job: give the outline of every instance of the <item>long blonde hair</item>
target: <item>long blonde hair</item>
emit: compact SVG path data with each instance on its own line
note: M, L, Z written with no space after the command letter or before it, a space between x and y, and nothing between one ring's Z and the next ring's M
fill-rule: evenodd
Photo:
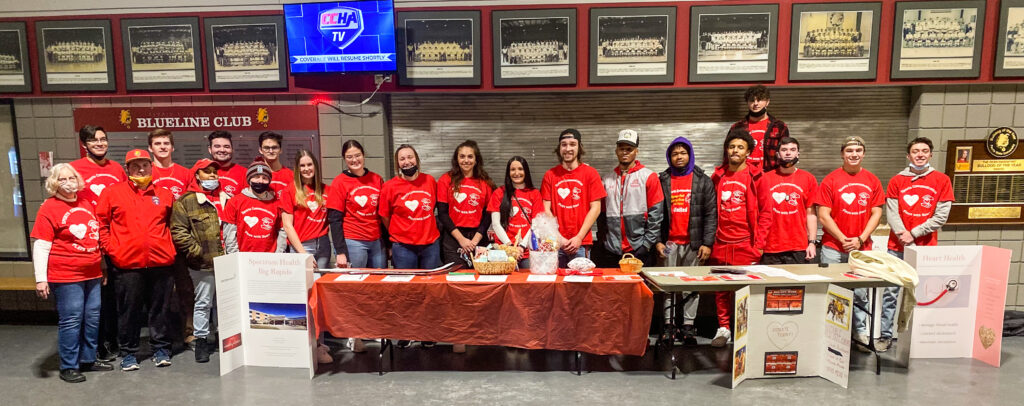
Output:
M311 187L313 189L315 200L320 207L324 206L324 184L322 179L322 175L319 162L309 150L301 149L296 154L294 166L293 180L295 192L295 203L300 205L305 204L307 197L302 178L299 163L303 157L309 157L313 163L314 169L314 174Z

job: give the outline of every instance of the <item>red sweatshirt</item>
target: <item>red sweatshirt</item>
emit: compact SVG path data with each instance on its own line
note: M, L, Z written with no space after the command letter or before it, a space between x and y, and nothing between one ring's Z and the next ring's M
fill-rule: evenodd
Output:
M760 167L748 164L745 169L735 172L729 171L727 166L723 165L716 168L712 176L712 182L716 185L718 210L718 225L717 240L726 243L737 243L744 242L753 246L760 238L757 231L758 210L757 185L762 175Z

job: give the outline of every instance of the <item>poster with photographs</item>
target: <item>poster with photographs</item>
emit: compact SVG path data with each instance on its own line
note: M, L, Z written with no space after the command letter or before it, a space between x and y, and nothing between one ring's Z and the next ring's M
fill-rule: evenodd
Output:
M400 54L398 58L399 80L402 85L446 85L481 85L480 22L480 11L438 11L436 12L397 12L398 47Z
M182 18L132 19L121 20L121 38L126 76L126 85L129 90L154 89L202 89L201 59L199 49L199 31L198 18L190 17Z
M995 77L1017 77L1024 76L1024 0L1002 0L1000 14L995 70Z
M109 20L68 20L64 21L40 21L35 23L37 51L39 62L40 85L43 91L68 91L115 90L114 67L112 57L111 34L111 25Z
M722 6L696 6L691 8L691 34L689 72L691 82L714 82L775 80L776 40L778 27L778 5L768 5Z
M645 7L643 8L592 8L590 16L590 50L589 81L596 84L619 83L673 83L674 77L676 7Z
M881 3L831 3L827 4L793 4L792 31L790 53L790 80L824 80L875 79L877 70L878 40L881 11Z
M24 22L0 22L0 93L31 92L30 67L28 61L26 26Z
M495 86L528 85L576 84L576 9L552 9L550 10L512 10L492 12L493 59L494 81Z
M982 47L984 30L985 1L976 0L960 1L917 2L900 2L896 4L895 24L893 37L892 78L917 78L978 77L980 72L980 56Z
M213 18L204 18L204 30L206 34L206 54L209 88L214 90L227 89L257 89L286 88L288 84L283 15L275 16L256 16Z

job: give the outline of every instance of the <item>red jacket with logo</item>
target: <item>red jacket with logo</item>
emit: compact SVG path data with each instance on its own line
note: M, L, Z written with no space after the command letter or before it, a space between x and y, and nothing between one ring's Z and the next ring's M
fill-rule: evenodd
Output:
M147 188L139 190L132 181L125 181L107 187L100 197L96 212L96 216L100 223L100 246L110 257L115 267L122 269L134 269L167 266L173 265L175 258L175 249L170 235L169 224L173 196L170 191L150 184Z

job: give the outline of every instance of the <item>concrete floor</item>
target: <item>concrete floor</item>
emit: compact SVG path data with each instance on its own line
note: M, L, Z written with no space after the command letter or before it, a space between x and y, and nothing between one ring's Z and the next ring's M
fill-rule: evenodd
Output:
M881 376L874 375L874 358L854 352L848 390L820 378L766 379L748 380L734 390L728 388L728 352L704 346L677 350L686 373L673 382L656 369L663 363L650 352L642 358L586 356L585 367L592 371L581 376L572 375L572 353L471 346L466 354L454 355L445 344L428 350L417 347L396 351L397 371L377 376L375 348L364 354L351 354L334 342L336 361L310 381L306 370L249 367L219 378L217 354L209 364L196 364L190 351L175 356L171 367L157 369L149 360L142 362L142 370L130 372L87 373L88 382L68 385L57 377L56 326L0 326L0 405L134 404L157 405L274 405L333 404L432 405L525 404L529 405L658 404L833 405L1020 405L1024 396L1024 336L1004 339L1002 369L966 359L913 360L910 370L896 368L885 359Z

